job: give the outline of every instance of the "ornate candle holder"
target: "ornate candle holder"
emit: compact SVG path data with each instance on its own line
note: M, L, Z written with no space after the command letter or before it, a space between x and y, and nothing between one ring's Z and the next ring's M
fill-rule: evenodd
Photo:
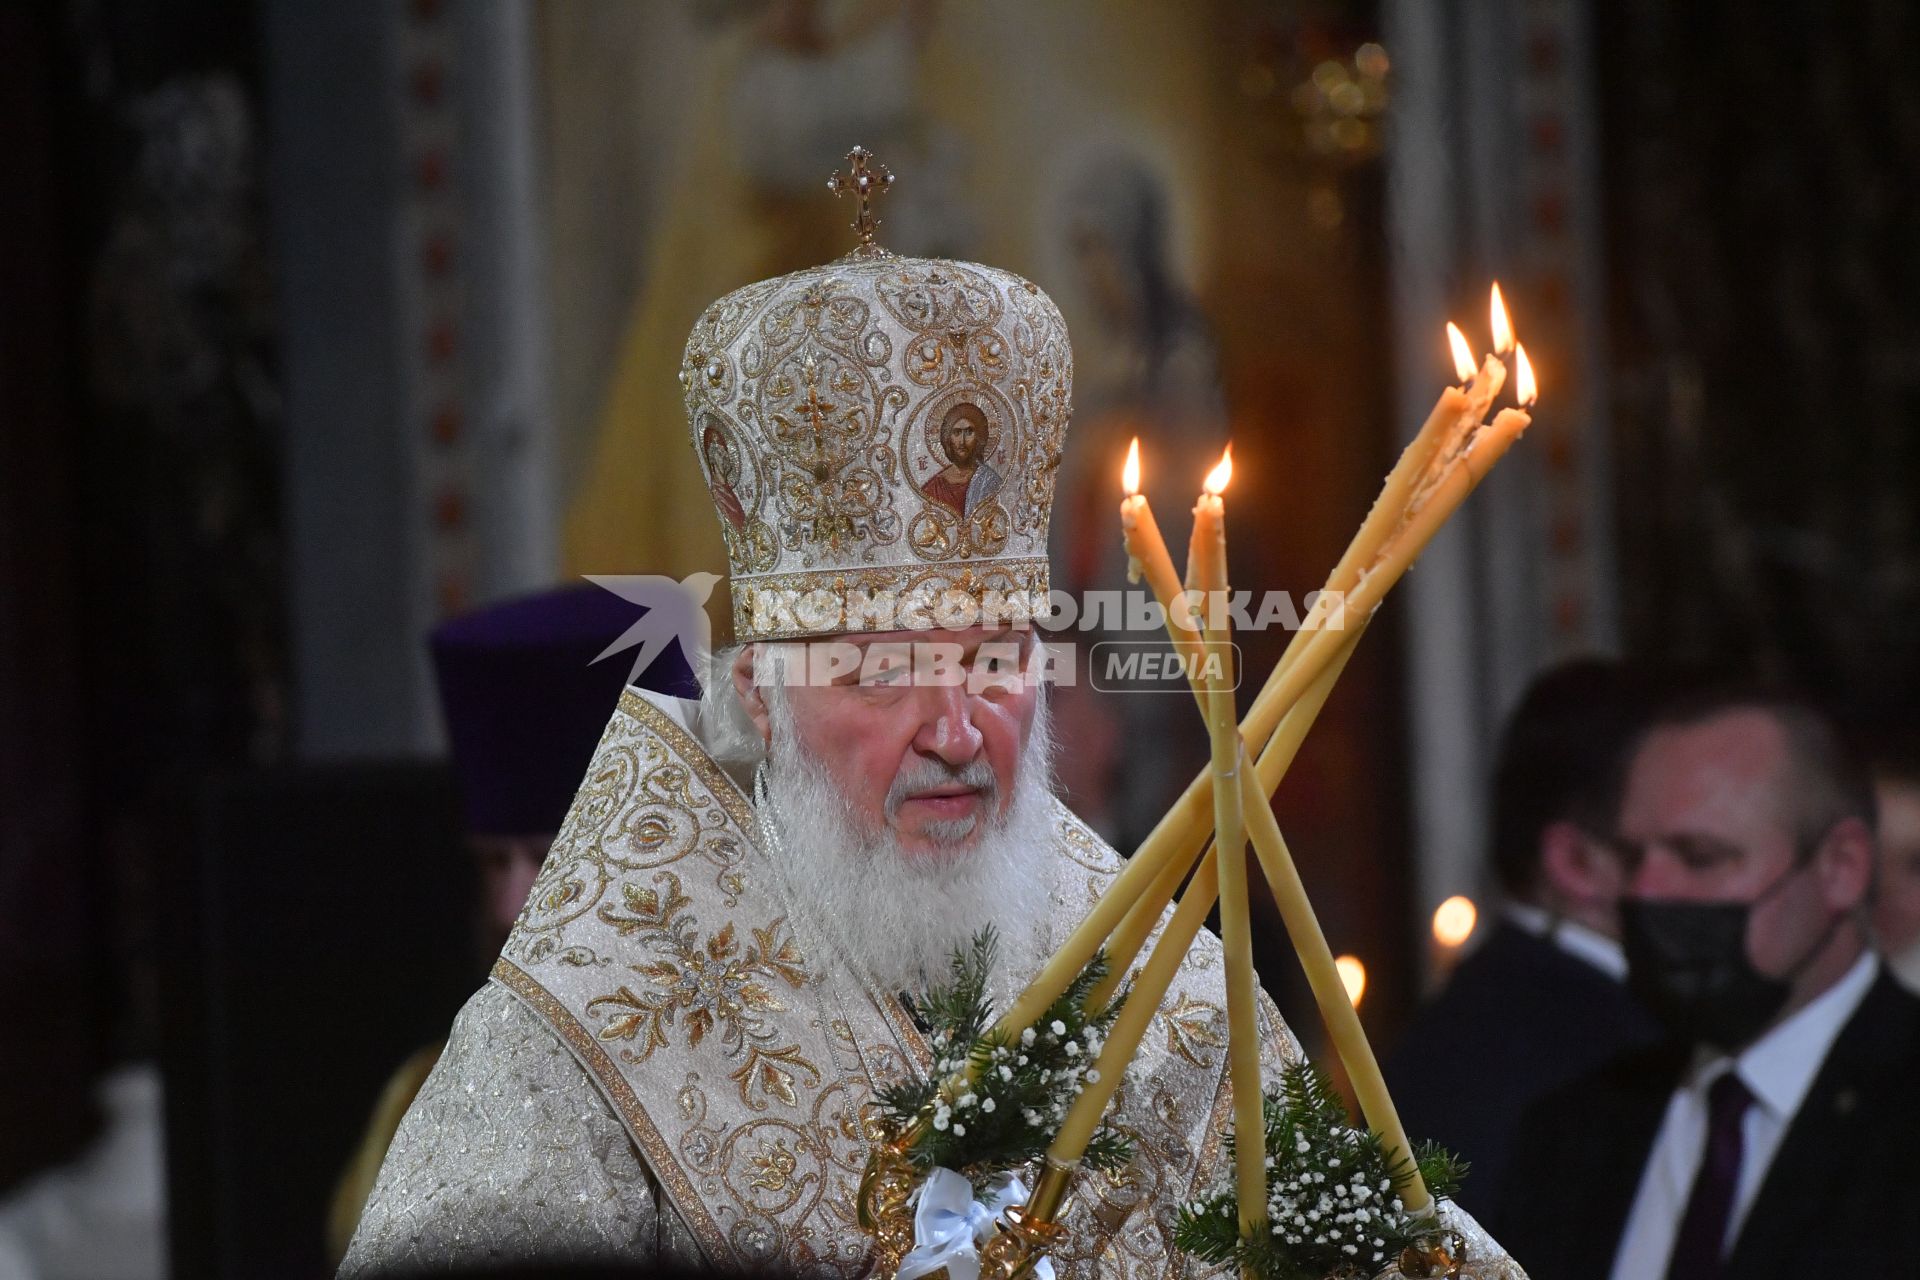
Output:
M914 1210L909 1202L921 1178L910 1156L919 1123L904 1128L871 1110L862 1120L872 1150L859 1186L856 1209L859 1228L874 1240L876 1247L872 1276L895 1277L905 1256L915 1248ZM1007 1207L996 1222L993 1234L980 1248L981 1280L1021 1280L1066 1238L1067 1230L1058 1219L1063 1218L1075 1168L1048 1162L1027 1204Z
M1048 1160L1027 1205L1010 1207L1003 1213L1003 1222L982 1249L982 1280L1017 1280L1031 1272L1040 1259L1055 1250L1067 1234L1063 1219L1076 1168Z
M1401 1252L1397 1263L1400 1274L1410 1280L1458 1280L1467 1257L1466 1243L1459 1233L1443 1228L1410 1243Z
M1016 1280L1029 1274L1040 1260L1055 1249L1066 1236L1066 1228L1061 1224L1040 1218L1027 1206L1012 1206L1003 1212L1004 1222L982 1248L981 1280Z
M896 1126L870 1107L863 1117L865 1135L872 1149L861 1179L857 1199L857 1225L877 1243L876 1275L890 1276L897 1273L901 1260L914 1246L913 1214L909 1201L918 1178L910 1153L914 1137L911 1127Z

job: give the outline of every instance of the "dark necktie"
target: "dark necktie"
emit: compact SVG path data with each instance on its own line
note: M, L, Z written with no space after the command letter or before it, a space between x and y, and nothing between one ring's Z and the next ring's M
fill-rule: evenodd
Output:
M1735 1199L1743 1155L1743 1118L1755 1098L1734 1070L1728 1071L1715 1080L1708 1090L1708 1127L1703 1157L1678 1232L1666 1274L1667 1280L1713 1280L1720 1275L1722 1252Z

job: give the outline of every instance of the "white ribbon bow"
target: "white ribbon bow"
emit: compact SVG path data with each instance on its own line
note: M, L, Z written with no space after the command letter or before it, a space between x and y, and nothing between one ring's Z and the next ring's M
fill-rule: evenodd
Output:
M915 1248L902 1259L896 1280L916 1280L944 1267L951 1280L978 1280L980 1272L979 1248L990 1237L1000 1212L1010 1205L1025 1203L1030 1195L1019 1178L1008 1171L990 1182L982 1200L973 1200L970 1182L958 1172L936 1167L914 1193L919 1202L915 1217ZM1031 1273L1040 1280L1055 1280L1051 1261L1042 1257Z

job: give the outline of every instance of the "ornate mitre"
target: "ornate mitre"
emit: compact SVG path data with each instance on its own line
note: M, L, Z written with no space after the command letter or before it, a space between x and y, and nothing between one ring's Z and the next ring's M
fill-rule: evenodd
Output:
M1006 271L971 263L902 257L875 245L872 201L893 179L857 147L829 186L857 197L860 246L840 260L735 290L710 306L692 329L681 370L692 441L718 514L730 559L736 638L744 641L1027 619L1046 610L1046 532L1069 415L1072 355L1060 311L1036 285Z

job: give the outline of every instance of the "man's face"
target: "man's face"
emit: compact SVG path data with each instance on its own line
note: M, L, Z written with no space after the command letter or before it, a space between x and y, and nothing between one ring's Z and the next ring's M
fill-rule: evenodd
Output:
M1874 917L1877 936L1887 951L1896 953L1920 941L1920 784L1910 780L1881 778L1875 786L1880 810L1881 863Z
M1656 730L1643 742L1632 761L1618 831L1629 854L1629 898L1755 902L1746 938L1749 958L1761 973L1784 977L1817 946L1829 927L1833 910L1823 894L1822 877L1807 869L1795 872L1797 848L1789 806L1789 748L1780 726L1764 712L1734 710L1696 725Z
M512 836L475 835L469 838L468 846L475 860L480 882L480 926L484 932L483 942L495 952L503 946L528 898L532 886L553 844L554 835Z
M786 692L799 745L814 756L865 830L890 832L908 857L941 857L971 847L1012 802L1019 779L1020 757L1033 723L1040 687L1025 669L1034 641L1032 631L977 627L962 631L897 632L845 637L808 648L808 673L789 672Z
M977 459L981 442L980 428L970 417L956 416L944 424L942 431L942 440L949 458L955 466L970 467Z

